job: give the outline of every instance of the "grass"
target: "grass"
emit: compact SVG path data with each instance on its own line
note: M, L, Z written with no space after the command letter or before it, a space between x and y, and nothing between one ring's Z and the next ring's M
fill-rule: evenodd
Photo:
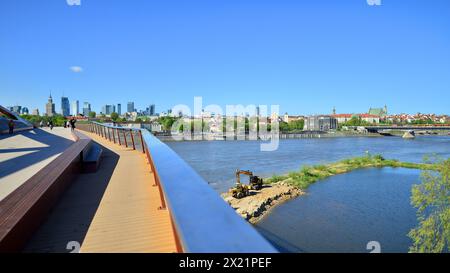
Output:
M312 184L318 181L334 175L347 173L357 169L368 168L381 168L385 167L417 169L424 170L438 170L435 164L402 162L397 160L385 159L380 155L370 155L368 152L365 156L346 159L333 163L321 165L309 166L304 166L298 171L291 172L285 175L275 175L270 178L265 179L265 183L269 184L283 181L284 182L301 189L306 189Z

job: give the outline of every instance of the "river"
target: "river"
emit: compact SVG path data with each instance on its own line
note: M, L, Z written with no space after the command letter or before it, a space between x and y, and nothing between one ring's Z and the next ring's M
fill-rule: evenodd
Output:
M307 195L292 200L277 207L255 227L282 252L368 252L365 245L370 241L379 241L383 252L406 252L411 242L407 236L408 231L416 225L415 209L410 205L411 186L420 181L420 172L416 170L394 169L387 168L360 170L346 174L332 177L311 186L307 191ZM450 158L450 136L420 136L413 140L407 140L397 137L385 137L377 138L363 137L281 140L278 150L271 152L261 152L259 141L230 141L166 142L183 158L219 193L228 190L234 183L234 171L239 168L252 170L256 175L266 177L299 169L300 166L331 162L350 157L364 155L367 150L372 154L381 153L384 157L411 162L422 162L425 156L435 154L443 158Z

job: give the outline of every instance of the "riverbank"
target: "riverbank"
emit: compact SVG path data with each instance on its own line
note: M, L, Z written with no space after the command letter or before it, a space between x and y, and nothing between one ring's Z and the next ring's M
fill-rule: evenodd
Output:
M397 160L385 159L380 155L373 155L368 154L365 156L351 158L328 164L303 167L300 171L291 172L285 175L278 175L264 180L265 186L261 191L252 191L251 195L240 199L233 198L230 194L226 193L221 195L228 204L235 209L238 214L251 223L255 224L260 220L275 206L303 194L310 185L316 182L332 176L347 173L357 169L370 168L381 168L385 167L417 169L424 170L437 170L436 166L432 164L403 162Z

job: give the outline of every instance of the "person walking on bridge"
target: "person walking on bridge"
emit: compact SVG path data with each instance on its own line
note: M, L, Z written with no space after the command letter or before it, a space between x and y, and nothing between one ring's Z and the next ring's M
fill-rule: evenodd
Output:
M50 119L48 122L48 127L49 125L51 131L53 128L53 120Z
M74 118L73 117L70 121L70 125L72 132L75 128L76 119Z
M15 125L13 120L11 118L8 123L9 130L9 134L13 134L14 130L14 125Z

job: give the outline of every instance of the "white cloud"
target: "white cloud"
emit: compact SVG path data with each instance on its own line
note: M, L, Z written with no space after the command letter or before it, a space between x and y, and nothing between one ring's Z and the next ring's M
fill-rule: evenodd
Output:
M79 66L72 66L71 65L70 70L75 73L79 73L83 71L83 68Z

